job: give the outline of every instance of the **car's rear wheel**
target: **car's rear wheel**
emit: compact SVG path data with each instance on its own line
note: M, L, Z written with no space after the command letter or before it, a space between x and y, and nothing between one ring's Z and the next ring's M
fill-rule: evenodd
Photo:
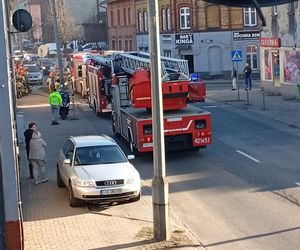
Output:
M64 184L62 179L60 173L58 166L57 167L57 186L60 187L65 187L65 184Z
M69 195L68 197L69 205L72 207L79 207L83 205L84 203L85 202L81 200L74 197L74 193L73 192L71 183L69 183L68 190Z

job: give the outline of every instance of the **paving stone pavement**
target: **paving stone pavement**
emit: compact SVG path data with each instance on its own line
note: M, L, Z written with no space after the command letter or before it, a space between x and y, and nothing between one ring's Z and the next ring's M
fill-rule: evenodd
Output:
M17 99L18 110L23 113L25 124L32 121L37 121L38 127L48 144L47 149L48 164L47 171L50 179L47 183L36 185L28 178L29 174L24 145L20 145L20 171L21 191L23 207L24 250L65 249L79 250L90 249L176 249L203 249L200 244L172 213L170 213L170 226L173 238L168 242L154 242L152 238L152 231L153 223L152 212L151 183L143 182L143 194L141 200L137 202L105 207L93 205L77 208L70 208L67 202L67 190L58 188L56 184L55 163L58 150L57 145L62 145L64 136L69 128L67 123L61 123L58 131L57 126L50 126L50 111L47 105L47 93L41 89L34 88L32 95ZM88 126L88 121L83 119L66 122L72 122L72 130L79 134L84 134L85 127ZM81 99L83 110L87 107Z

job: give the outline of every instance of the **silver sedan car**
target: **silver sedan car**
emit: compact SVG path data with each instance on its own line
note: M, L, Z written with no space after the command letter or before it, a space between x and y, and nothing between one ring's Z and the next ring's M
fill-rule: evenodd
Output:
M138 172L128 160L134 159L134 155L130 155L126 157L122 150L113 139L105 135L97 136L82 136L70 137L65 143L60 151L57 166L57 183L58 187L67 187L69 195L69 206L74 207L80 206L87 202L110 203L116 201L139 201L141 194L141 185L140 176Z

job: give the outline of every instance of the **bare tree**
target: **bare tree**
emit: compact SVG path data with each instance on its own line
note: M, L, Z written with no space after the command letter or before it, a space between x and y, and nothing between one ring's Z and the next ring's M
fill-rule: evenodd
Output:
M71 40L78 39L80 35L80 26L75 24L75 22L70 12L68 7L69 7L65 1L57 0L55 2L57 19L59 34L60 41L64 46L68 43L67 42ZM53 21L53 16L51 12L48 17L49 21Z

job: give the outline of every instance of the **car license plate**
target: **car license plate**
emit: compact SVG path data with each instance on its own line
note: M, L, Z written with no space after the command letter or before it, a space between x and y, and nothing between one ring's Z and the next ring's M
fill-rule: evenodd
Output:
M122 193L122 189L103 189L105 190L101 190L100 193L102 195L107 195L118 194Z

